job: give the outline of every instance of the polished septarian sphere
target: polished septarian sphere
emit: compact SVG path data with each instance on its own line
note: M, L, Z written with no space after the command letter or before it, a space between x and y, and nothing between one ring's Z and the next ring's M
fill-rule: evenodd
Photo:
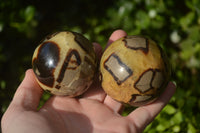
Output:
M32 60L32 64L35 75L37 80L39 84L44 90L48 91L53 94L58 95L63 95L67 96L72 97L80 95L88 89L92 82L95 74L97 65L96 61L96 57L93 46L85 37L78 33L72 32L64 31L62 32L58 32L46 37L42 42L35 50Z
M106 93L114 99L120 102L128 104L134 106L140 106L148 104L152 102L162 93L166 86L169 80L170 74L170 68L165 54L161 48L153 41L144 37L138 36L128 36L121 38L111 44L105 51L102 56L100 64L101 80L102 86Z

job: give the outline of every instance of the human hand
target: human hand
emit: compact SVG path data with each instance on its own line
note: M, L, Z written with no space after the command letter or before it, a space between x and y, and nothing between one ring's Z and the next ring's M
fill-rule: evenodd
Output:
M117 102L111 98L103 91L97 78L87 92L85 92L82 96L77 98L73 98L58 96L53 96L38 110L37 108L39 104L40 99L43 93L43 91L39 86L34 77L34 74L32 70L27 70L25 77L21 84L18 88L15 94L13 99L3 117L1 122L2 126L2 133L30 133L34 132L39 133L80 133L88 133L92 132L99 133L97 132L110 133L110 132L117 133L135 133L142 132L146 126L150 123L168 102L174 93L176 88L174 84L170 82L163 93L156 101L151 104L139 107L129 114L128 116L124 117L119 114L123 111L123 106L121 103ZM111 36L107 44L109 44L118 39L126 35L125 31L120 30L116 30ZM99 58L100 58L102 51L101 46L95 43L95 50Z

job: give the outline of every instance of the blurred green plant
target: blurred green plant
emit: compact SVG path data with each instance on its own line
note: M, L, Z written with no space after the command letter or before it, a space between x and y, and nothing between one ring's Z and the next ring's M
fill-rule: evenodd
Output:
M181 132L196 133L200 132L199 122L200 124L200 88L200 37L200 0L185 0L181 1L175 0L170 0L166 1L162 0L120 0L116 1L98 0L94 1L90 0L82 1L77 0L69 1L59 1L56 6L53 0L46 2L42 1L4 0L0 4L0 86L1 92L0 96L1 100L1 116L6 109L18 85L23 78L25 70L31 67L31 59L33 51L43 37L48 34L60 30L67 30L79 32L83 34L93 42L99 42L104 48L111 33L116 29L124 29L130 35L143 35L151 38L157 42L164 50L167 54L169 58L173 72L172 73L172 80L176 82L177 86L177 90L170 102L155 119L144 131L149 133L164 132ZM127 114L135 108L126 107L122 115L129 115ZM44 94L40 106L49 98L49 94Z
M11 20L10 25L10 27L17 29L18 32L22 32L25 33L26 36L30 38L33 34L34 35L33 33L34 29L37 25L37 21L34 19L35 13L35 7L30 5L31 6L28 6L24 9L20 9L16 14L16 15L20 15L18 16L17 16L19 20L15 20L17 19L14 17L12 19L14 20ZM15 17L15 13L14 15Z

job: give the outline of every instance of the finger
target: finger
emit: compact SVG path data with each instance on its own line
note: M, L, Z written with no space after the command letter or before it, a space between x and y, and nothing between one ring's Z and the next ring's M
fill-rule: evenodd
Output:
M119 29L119 30L114 31L111 35L108 41L106 48L113 42L127 35L127 33L123 30Z
M99 80L99 74L97 74L93 83L89 89L84 95L83 93L83 98L87 98L97 100L101 102L103 102L105 98L106 94L105 93L100 86L101 86ZM108 41L107 46L109 45L114 41L118 39L127 35L125 31L121 30L117 30L113 32ZM95 50L96 53L99 60L100 60L102 54L102 50L101 46L97 43L93 43Z
M99 80L99 74L97 69L97 74L95 75L94 80L91 86L86 93L84 93L82 97L85 98L96 100L100 101L101 102L105 99L105 95L106 95L104 91L102 90ZM102 47L97 43L93 43L95 51L97 58L98 63L99 63L102 53Z
M35 79L35 77L33 72L31 69L26 71L25 77L24 79L18 88L15 94L11 104L19 106L25 109L26 110L37 110L38 105L43 92L42 90Z
M117 113L121 114L124 108L123 104L121 104L121 103L116 101L109 96L107 95L104 101L104 104L110 108L112 110Z
M122 110L123 106L122 104L114 100L109 96L106 96L105 101L104 99L104 104L106 105L111 109L116 112L120 112ZM125 31L121 30L117 30L113 32L110 37L107 44L106 48L113 42L127 35L127 33Z
M102 53L102 47L97 43L93 43L94 49L98 60L100 60Z
M100 83L97 74L94 81L88 90L83 94L83 98L92 99L93 100L97 100L101 102L103 102L106 96L106 95L102 88L101 89L101 84Z
M151 104L140 107L135 110L130 114L127 117L131 122L135 124L135 125L139 130L143 130L148 124L154 120L154 119L164 107L169 101L170 99L173 95L175 93L176 87L172 82L170 82L164 92L156 101Z

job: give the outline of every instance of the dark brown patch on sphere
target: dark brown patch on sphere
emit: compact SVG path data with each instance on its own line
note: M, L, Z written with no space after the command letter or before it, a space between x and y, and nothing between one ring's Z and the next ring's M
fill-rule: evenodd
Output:
M33 69L39 81L47 86L52 87L54 83L54 79L55 81L53 74L56 67L59 61L59 54L60 50L59 46L56 43L48 41L41 44L41 45L38 50L38 54L36 58L33 59L32 66L33 64Z

